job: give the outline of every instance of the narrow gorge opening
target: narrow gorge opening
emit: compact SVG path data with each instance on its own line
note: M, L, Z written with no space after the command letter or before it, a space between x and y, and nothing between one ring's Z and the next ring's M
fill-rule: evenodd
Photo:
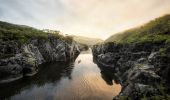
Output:
M1 0L0 5L0 100L170 100L170 15L170 0L88 0Z

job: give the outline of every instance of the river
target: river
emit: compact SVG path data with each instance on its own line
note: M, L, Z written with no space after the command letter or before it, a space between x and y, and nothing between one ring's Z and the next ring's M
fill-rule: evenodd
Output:
M2 99L19 100L112 100L114 96L118 95L122 87L118 84L114 83L114 80L110 80L113 82L107 82L107 77L104 78L99 67L95 64L93 62L93 58L91 52L81 53L76 60L75 63L65 63L61 62L44 64L40 66L40 70L39 71L35 76L31 77L26 77L17 81L10 83L2 85L0 85L0 100Z

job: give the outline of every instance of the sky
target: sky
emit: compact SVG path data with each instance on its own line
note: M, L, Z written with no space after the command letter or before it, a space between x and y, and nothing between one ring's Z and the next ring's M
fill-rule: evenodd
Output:
M12 23L26 25L34 27L40 29L47 29L58 30L65 34L69 34L85 36L89 37L105 39L112 35L125 30L141 25L153 19L170 13L170 0L0 0L0 21L6 21Z

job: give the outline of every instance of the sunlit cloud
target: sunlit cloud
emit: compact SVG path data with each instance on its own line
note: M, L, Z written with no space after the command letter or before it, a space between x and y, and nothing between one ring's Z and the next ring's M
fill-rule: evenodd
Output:
M115 33L131 28L137 26L141 25L157 17L170 13L170 0L0 0L0 20L7 21L19 24L24 24L36 27L41 29L46 28L58 30L66 34L73 34L86 36L93 37L103 38L104 39Z

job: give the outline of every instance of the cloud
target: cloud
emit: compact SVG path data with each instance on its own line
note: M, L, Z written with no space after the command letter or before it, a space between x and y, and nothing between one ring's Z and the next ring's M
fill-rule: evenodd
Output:
M64 3L67 9L72 13L73 19L68 19L71 20L77 19L74 22L78 24L74 24L74 25L79 27L71 27L73 31L82 32L77 30L83 29L84 33L95 36L95 35L99 35L105 38L114 33L130 28L140 25L152 19L160 16L166 13L170 13L170 1L168 0L142 0L82 0L64 0ZM67 26L71 26L72 22L71 24Z
M20 24L24 24L32 26L39 28L47 28L59 30L67 34L71 34L84 35L93 37L97 37L106 38L112 34L140 25L149 21L150 20L163 15L170 12L170 0L0 0L0 20L2 20Z
M20 24L26 24L30 25L37 26L40 28L46 24L50 24L48 23L55 21L56 18L59 18L62 13L63 10L60 4L61 3L57 1L59 0L2 0L4 1L0 1L0 10L2 13L3 14L0 18L4 20ZM51 2L48 2L49 1Z

